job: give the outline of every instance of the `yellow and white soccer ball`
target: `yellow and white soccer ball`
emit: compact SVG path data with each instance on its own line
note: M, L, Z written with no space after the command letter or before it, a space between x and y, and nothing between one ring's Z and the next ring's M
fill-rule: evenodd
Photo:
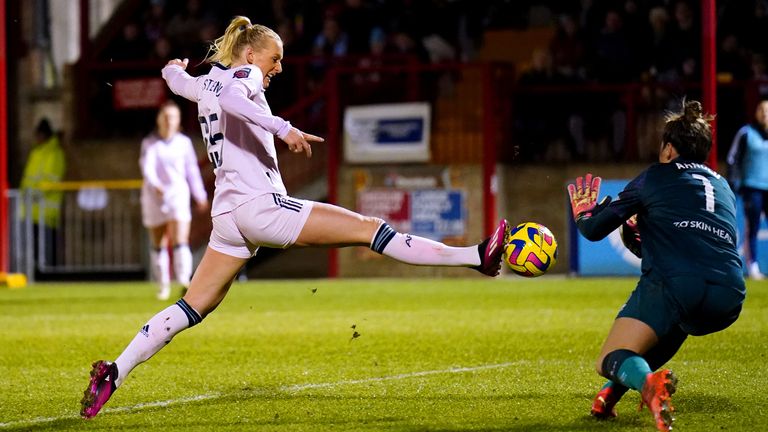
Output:
M524 222L511 229L505 243L504 260L510 269L516 274L527 277L539 277L555 265L557 257L557 242L551 231L543 225L533 222Z

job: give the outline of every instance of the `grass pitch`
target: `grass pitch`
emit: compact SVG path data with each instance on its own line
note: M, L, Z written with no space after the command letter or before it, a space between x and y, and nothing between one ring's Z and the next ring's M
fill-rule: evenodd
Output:
M601 423L587 416L593 396L604 381L593 370L594 360L616 312L635 285L635 279L568 279L543 277L532 281L518 278L453 280L443 279L264 281L235 284L223 304L197 327L184 332L148 362L138 367L95 419L87 421L78 418L80 400L93 359L114 359L150 317L170 303L154 301L154 287L147 283L39 284L23 290L0 292L0 430L82 430L243 431L652 431L654 425L649 411L637 412L639 394L630 392L618 406L619 418ZM700 338L690 338L669 365L679 377L675 431L768 430L768 282L749 282L746 306L740 320L724 332Z

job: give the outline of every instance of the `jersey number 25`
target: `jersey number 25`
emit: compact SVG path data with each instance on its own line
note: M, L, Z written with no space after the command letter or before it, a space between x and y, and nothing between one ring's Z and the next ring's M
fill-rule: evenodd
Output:
M216 113L211 113L207 119L203 116L199 116L198 119L201 125L203 137L205 142L209 160L213 165L214 170L222 165L221 151L221 142L223 139L223 135L220 131L217 123L213 123L218 121L218 117Z

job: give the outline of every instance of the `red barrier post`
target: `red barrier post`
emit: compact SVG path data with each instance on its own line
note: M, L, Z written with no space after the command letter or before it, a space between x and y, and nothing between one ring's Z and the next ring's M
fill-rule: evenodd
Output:
M710 113L716 113L717 107L716 46L716 0L702 0L702 100L704 111ZM707 161L709 166L716 171L717 167L717 117L712 122L712 147Z

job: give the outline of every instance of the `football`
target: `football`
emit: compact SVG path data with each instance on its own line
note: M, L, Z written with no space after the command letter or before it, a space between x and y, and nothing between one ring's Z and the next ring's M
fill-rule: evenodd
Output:
M510 269L516 274L527 277L535 277L540 276L550 269L556 263L557 255L557 243L551 231L543 225L533 222L524 222L511 229L506 241L504 253L504 260Z

